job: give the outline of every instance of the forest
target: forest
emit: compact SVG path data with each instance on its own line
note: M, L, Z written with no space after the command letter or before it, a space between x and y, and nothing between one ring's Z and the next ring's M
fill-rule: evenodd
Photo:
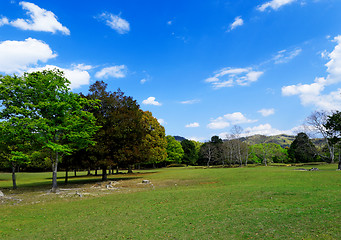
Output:
M321 162L333 163L338 161L338 169L341 169L340 139L341 135L341 113L337 111L330 113L316 111L307 118L307 129L318 134L320 141L313 141L306 132L301 132L296 135L290 145L284 147L277 143L271 142L264 142L249 144L243 134L243 129L238 125L233 126L229 135L222 139L218 136L212 136L210 140L204 143L185 139L178 141L172 136L166 136L164 128L150 112L141 110L139 104L131 96L127 96L119 89L115 92L108 91L106 82L98 81L91 85L87 94L78 94L71 92L69 87L70 83L59 70L26 73L22 76L0 76L0 99L2 107L0 111L0 143L0 170L12 172L13 189L17 188L16 183L16 171L52 171L52 193L58 189L57 180L57 171L65 171L65 184L68 180L68 172L86 170L90 175L92 170L101 172L103 181L107 180L107 175L117 173L122 169L127 169L130 174L134 169L176 166L200 165L204 166L239 167L251 164L261 165Z

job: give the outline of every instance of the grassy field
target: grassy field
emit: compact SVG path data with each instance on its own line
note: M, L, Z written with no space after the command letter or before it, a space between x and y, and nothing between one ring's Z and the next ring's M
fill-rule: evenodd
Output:
M270 167L226 168L173 168L142 172L129 175L125 174L110 176L110 181L98 184L99 178L83 176L69 179L73 182L66 186L61 185L62 191L58 194L48 194L51 174L43 173L20 173L18 177L19 190L13 191L6 189L11 186L9 174L0 173L0 188L9 199L3 200L0 206L0 239L341 239L341 171L335 171L336 165L317 166L321 171L294 171L295 167ZM149 179L152 184L141 184L142 179Z

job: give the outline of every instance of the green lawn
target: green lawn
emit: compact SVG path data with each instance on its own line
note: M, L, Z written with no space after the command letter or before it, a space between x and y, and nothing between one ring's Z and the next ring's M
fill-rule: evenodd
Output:
M341 171L335 171L336 165L317 166L321 171L312 172L294 171L295 167L272 167L226 168L170 168L130 175L124 174L118 176L123 191L100 191L104 194L83 195L85 197L65 197L48 194L48 199L40 193L49 189L49 176L45 173L20 173L18 177L19 190L13 191L2 189L7 196L22 196L26 201L8 201L0 205L0 239L341 239ZM79 181L90 181L89 186L95 183L99 178L80 177L71 179L74 183L63 187L78 188L82 186ZM9 175L0 174L0 188L10 187ZM153 186L135 188L144 179L149 179ZM33 202L26 200L32 196ZM113 181L116 176L110 176Z

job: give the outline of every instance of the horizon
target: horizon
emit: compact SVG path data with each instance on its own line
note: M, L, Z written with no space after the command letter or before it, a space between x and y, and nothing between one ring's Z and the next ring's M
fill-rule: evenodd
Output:
M306 117L316 110L341 110L341 17L339 13L341 2L336 0L263 0L256 3L242 0L238 1L157 1L98 1L25 1L5 0L0 2L0 74L10 75L58 67L71 82L72 91L87 93L89 86L99 79L107 83L109 92L119 88L127 95L136 99L142 110L149 110L166 129L166 134L200 141L209 140L214 134L223 138L230 133L232 125L240 125L244 130L244 134L269 136L282 134L293 135L301 129Z

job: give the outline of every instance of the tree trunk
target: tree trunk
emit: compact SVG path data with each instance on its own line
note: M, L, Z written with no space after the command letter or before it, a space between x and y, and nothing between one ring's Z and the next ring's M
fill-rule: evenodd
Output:
M107 169L108 168L104 167L102 169L102 181L107 181Z
M68 182L68 167L66 167L65 174L65 184L69 183Z
M74 177L77 177L77 172L76 174L77 171L75 167L74 172Z
M88 170L87 176L90 176L91 175L91 171L89 167Z
M128 172L129 174L134 172L132 170L132 165L129 164L128 167Z
M95 176L98 176L98 169L96 167L95 172Z
M58 151L56 154L55 161L52 166L53 175L52 178L52 187L51 192L56 193L58 188L57 181L57 174L58 164L59 158Z
M119 174L119 166L117 164L116 169L116 174Z
M13 189L17 189L16 180L15 169L15 165L12 164L12 175Z

